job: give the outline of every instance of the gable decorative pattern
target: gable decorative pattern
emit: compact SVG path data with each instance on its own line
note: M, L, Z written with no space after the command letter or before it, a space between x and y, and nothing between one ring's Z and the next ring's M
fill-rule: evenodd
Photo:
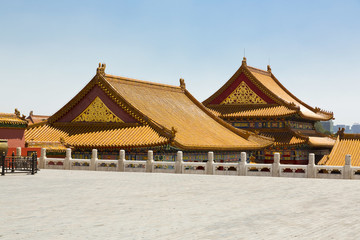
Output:
M261 98L253 91L251 89L245 82L241 82L237 88L225 99L220 103L223 104L266 104L266 102Z
M118 117L103 103L99 97L96 97L93 101L79 116L75 118L72 122L118 122L123 123L123 121Z

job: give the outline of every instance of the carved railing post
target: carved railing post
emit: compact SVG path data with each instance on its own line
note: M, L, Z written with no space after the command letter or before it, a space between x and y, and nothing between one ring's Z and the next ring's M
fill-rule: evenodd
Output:
M39 161L39 167L43 169L47 168L46 167L46 162L45 164L46 160L46 150L47 149L43 148L41 150L41 155Z
M309 156L309 160L307 168L307 177L310 178L315 178L316 174L315 176L315 155L314 153L310 153Z
M90 164L90 170L94 170L95 172L96 168L96 162L98 159L98 150L96 149L92 149L92 154Z
M247 171L246 168L246 160L247 156L246 152L241 152L241 158L239 164L239 172L238 172L240 176L246 176Z
M208 152L208 160L206 164L206 174L212 174L210 175L214 174L213 164L214 162L214 153L212 152Z
M66 150L66 156L64 160L64 169L66 170L70 170L70 160L72 159L71 156L71 150L72 149L68 148Z
M178 151L177 153L175 165L175 173L182 173L183 171L183 153L182 151Z
M148 156L146 164L146 172L153 172L153 167L154 163L153 156L153 151L151 150L148 151Z
M280 167L280 153L274 153L274 161L272 167L272 176L275 177L279 177L280 175L280 171L279 173Z
M351 173L351 156L352 155L348 154L345 157L345 164L343 168L343 175L344 179L350 179L352 178Z
M124 172L124 168L125 154L125 150L120 150L119 154L118 167L118 171L123 172Z

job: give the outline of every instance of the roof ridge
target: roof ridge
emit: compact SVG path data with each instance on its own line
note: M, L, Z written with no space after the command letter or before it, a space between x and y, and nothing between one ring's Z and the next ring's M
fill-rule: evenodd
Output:
M271 74L271 73L265 70L264 70L250 66L246 66L249 68L262 73L270 76Z
M166 84L158 83L147 81L131 78L120 76L113 75L107 74L105 74L105 78L107 77L112 78L129 82L136 84L142 84L154 86L160 87L171 88L177 89L181 89L181 87L179 86L170 85Z
M13 116L15 117L18 116L14 113L4 113L0 112L0 116Z

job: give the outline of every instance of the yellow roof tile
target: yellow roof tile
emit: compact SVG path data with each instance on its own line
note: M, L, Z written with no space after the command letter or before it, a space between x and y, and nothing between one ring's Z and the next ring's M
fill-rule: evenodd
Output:
M288 91L273 75L268 72L259 70L255 68L249 67L248 68L250 71L259 82L269 90L269 91L289 104L293 103L300 108L300 112L305 118L309 118L315 120L328 120L332 118L331 114L324 113L319 111L320 112L315 112L312 108L305 104Z
M251 149L260 148L271 142L265 141L261 142L260 138L247 139L238 133L241 132L246 135L245 131L239 131L221 120L217 118L208 111L185 90L179 87L158 84L135 80L109 75L105 75L106 79L117 92L121 96L129 103L143 114L160 125L168 129L174 128L176 131L174 141L180 148L200 149L204 148L209 149L213 148L215 150L220 149L224 150Z
M21 118L15 114L5 113L0 113L0 124L9 125L24 125L25 128L27 124L27 121Z
M261 134L265 136L273 138L275 141L274 146L284 146L297 145L304 144L308 141L306 140L308 139L297 136L291 131L275 131L271 132L262 132Z
M360 166L360 135L350 135L344 134L343 136L339 136L337 139L335 144L330 154L326 156L325 156L320 160L318 164L321 165L339 166L343 166L345 163L345 156L348 154L352 155L351 156L351 165L354 166Z
M25 132L25 138L27 142L31 142L34 146L37 141L41 145L42 142L59 142L64 141L64 144L73 147L127 147L142 146L163 145L167 143L168 139L160 135L148 126L127 127L99 126L51 126L47 124L43 124L37 126L28 128Z

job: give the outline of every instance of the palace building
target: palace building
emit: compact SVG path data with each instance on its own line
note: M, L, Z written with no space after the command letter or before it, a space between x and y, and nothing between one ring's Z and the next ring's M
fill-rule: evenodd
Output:
M27 120L29 125L36 124L36 123L45 122L49 117L50 116L42 115L34 115L32 110L31 112L30 110L30 113L28 117L25 119Z
M248 130L261 135L273 138L276 144L259 151L253 157L255 162L259 162L272 163L274 152L281 152L281 163L307 164L309 153L315 153L317 162L324 155L328 154L335 142L335 140L316 131L314 125L318 121L327 121L333 119L333 113L324 111L318 108L314 108L301 101L282 85L273 74L269 65L266 71L248 66L247 65L245 56L241 66L229 80L216 92L202 103L215 114L237 128Z
M8 140L8 147L11 148L21 147L25 147L25 140L24 133L28 123L25 119L25 115L21 116L19 111L15 108L15 113L11 114L12 113L0 113L0 139L4 139Z
M216 151L219 160L239 160L241 151L256 152L273 144L273 139L247 131L235 128L216 116L199 102L186 90L184 80L180 78L180 86L172 86L111 75L105 73L106 64L102 64L97 68L97 72L93 79L71 100L57 112L44 121L30 125L25 132L26 144L30 147L43 147L47 149L49 154L63 154L66 148L72 148L76 158L89 158L91 154L91 149L98 149L100 158L105 159L116 158L120 149L126 149L129 159L139 159L146 158L146 152L149 148L154 151L154 158L160 160L173 159L176 151L180 150L184 151L184 159L199 160L207 160L207 151Z
M8 148L7 155L10 156L17 153L23 156L29 156L34 153L40 154L40 148L30 148L26 147L25 140L25 131L28 125L26 118L25 120L25 115L21 115L19 111L15 108L15 113L0 113L0 140L7 140L7 144ZM21 148L21 152L18 152L17 149L19 147Z

